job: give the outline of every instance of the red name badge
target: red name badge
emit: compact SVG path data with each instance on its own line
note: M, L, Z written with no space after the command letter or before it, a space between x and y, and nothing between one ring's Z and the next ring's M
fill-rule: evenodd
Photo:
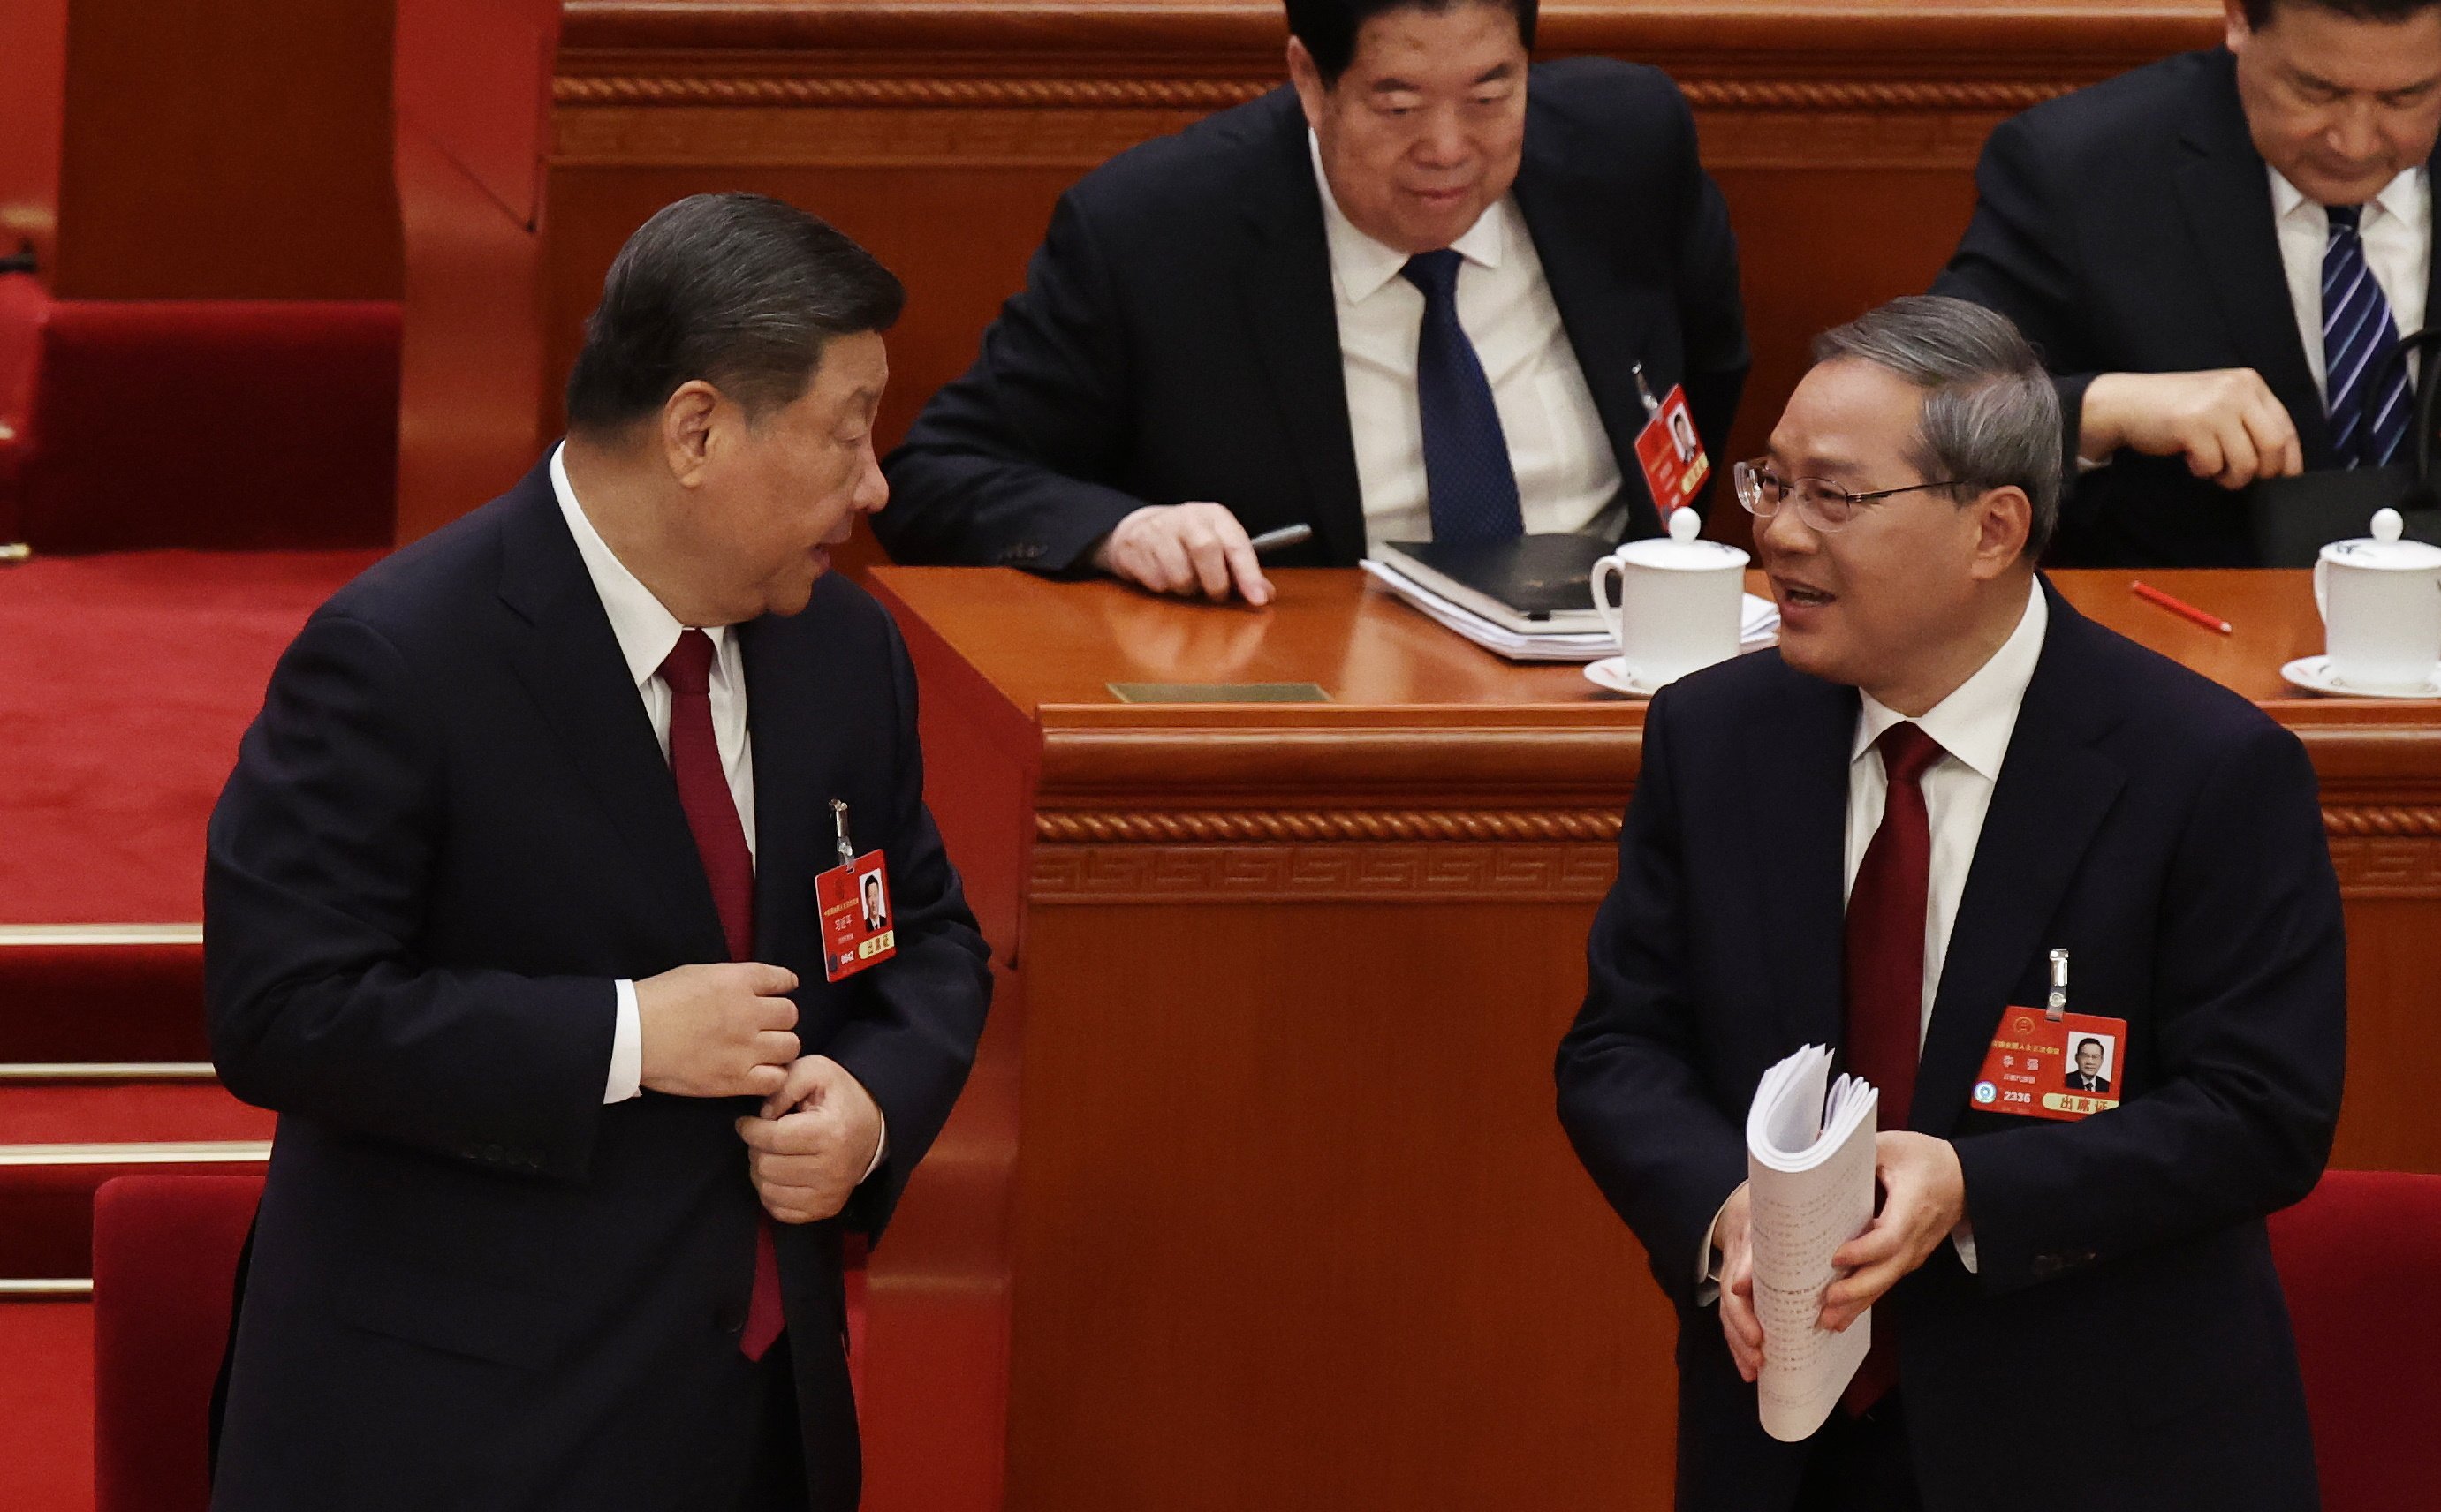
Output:
M1689 505L1709 477L1709 464L1691 422L1682 386L1673 386L1636 440L1636 450L1654 500L1665 522L1674 510Z
M873 851L816 877L816 888L826 980L835 982L891 959L895 954L895 923L882 851Z
M2127 1029L2125 1020L2069 1013L2054 1021L2041 1008L2007 1007L1970 1095L1978 1109L2070 1122L2119 1106Z

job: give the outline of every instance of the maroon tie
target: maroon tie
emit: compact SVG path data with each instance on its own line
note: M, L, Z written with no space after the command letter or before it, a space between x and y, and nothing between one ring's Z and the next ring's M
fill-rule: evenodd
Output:
M710 709L709 674L716 652L713 642L701 630L685 629L658 672L672 694L668 754L673 777L714 900L731 960L752 958L753 861L719 752ZM749 1358L759 1360L783 1331L785 1323L769 1218L758 1213L755 1264L750 1311L739 1343Z
M1936 742L1911 722L1890 728L1877 742L1887 776L1885 814L1860 865L1849 899L1845 925L1846 1067L1878 1089L1878 1128L1890 1131L1907 1127L1920 1053L1930 851L1928 812L1920 783L1924 773L1944 753ZM1887 1308L1876 1308L1871 1351L1841 1399L1849 1413L1862 1413L1885 1395L1897 1381L1896 1323Z

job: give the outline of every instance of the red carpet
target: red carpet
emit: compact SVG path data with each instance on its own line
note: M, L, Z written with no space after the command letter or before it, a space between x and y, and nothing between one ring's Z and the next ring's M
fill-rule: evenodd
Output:
M0 571L0 923L174 922L199 919L204 824L280 652L314 607L377 557L375 552L157 552L38 559Z
M90 1512L94 1504L93 1363L91 1308L84 1303L0 1302L0 1507L11 1512Z

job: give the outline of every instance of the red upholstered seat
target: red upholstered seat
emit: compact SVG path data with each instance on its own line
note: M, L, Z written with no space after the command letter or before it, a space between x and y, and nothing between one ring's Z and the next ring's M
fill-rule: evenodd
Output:
M261 1176L143 1176L121 1177L103 1184L94 1199L96 1512L205 1512L208 1503L207 1453L208 1399L226 1343L236 1262L263 1185ZM867 1293L863 1244L849 1243L846 1284L852 1378L860 1386Z
M235 1266L263 1184L261 1176L144 1176L115 1179L99 1189L94 1204L96 1512L206 1512L208 1405L227 1338Z
M400 307L389 301L52 300L27 276L0 277L0 421L14 436L0 441L0 540L24 540L43 551L71 553L163 548L227 549L379 547L393 537L400 340Z
M2441 1175L2330 1171L2305 1202L2273 1216L2270 1227L2275 1254L2296 1332L2326 1512L2429 1512L2441 1499Z

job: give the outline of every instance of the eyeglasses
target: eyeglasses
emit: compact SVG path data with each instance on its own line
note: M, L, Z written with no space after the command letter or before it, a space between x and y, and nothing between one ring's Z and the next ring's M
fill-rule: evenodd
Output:
M1811 477L1784 479L1772 470L1766 459L1737 462L1732 469L1733 489L1742 506L1760 520L1775 516L1785 502L1794 496L1799 518L1816 531L1835 531L1849 524L1859 507L1909 492L1960 486L1959 479L1926 482L1865 493L1853 493L1826 479Z

